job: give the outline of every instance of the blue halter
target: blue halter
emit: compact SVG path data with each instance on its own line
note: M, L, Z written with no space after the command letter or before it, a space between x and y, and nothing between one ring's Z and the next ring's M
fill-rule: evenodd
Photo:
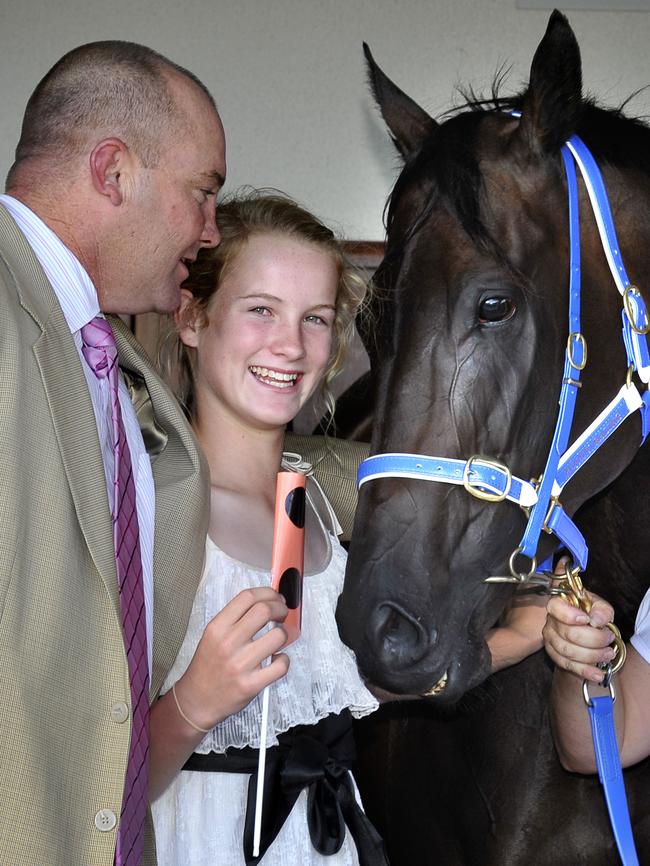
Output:
M509 499L528 511L528 521L520 543L511 557L511 581L522 582L531 581L536 568L535 556L542 530L554 534L569 551L582 570L587 566L588 550L584 537L559 501L563 488L630 414L640 410L642 418L642 445L650 429L650 394L646 388L642 397L632 379L634 371L646 386L650 381L650 355L646 335L650 329L647 309L639 290L631 284L623 264L609 203L601 173L591 153L578 136L573 135L561 149L568 187L570 240L569 329L555 431L544 471L538 482L526 481L513 475L508 467L498 461L481 456L473 456L466 460L402 453L387 453L368 457L359 467L357 481L359 487L370 480L388 477L407 478L461 485L473 496L491 502ZM568 447L581 373L587 362L587 344L580 327L580 300L581 278L579 213L576 162L583 176L597 223L603 247L615 282L623 300L622 329L628 364L626 380L619 392L582 434ZM513 566L517 554L530 558L532 566L527 574L518 573Z
M588 550L584 537L558 501L563 488L627 417L639 410L642 422L642 446L650 429L650 393L647 387L641 395L632 380L633 372L646 387L650 381L650 354L646 335L650 330L650 319L640 291L629 281L622 259L609 203L601 173L591 153L578 136L573 135L562 148L561 152L567 180L570 236L569 328L556 426L545 468L538 482L528 482L514 476L507 466L490 458L474 456L464 460L399 453L375 455L363 461L358 472L358 486L376 478L397 477L463 485L470 495L489 502L509 500L518 504L528 512L528 521L520 543L510 557L510 577L489 577L486 582L536 582L536 552L542 530L554 534L571 553L574 561L583 571L587 564ZM581 373L587 363L587 345L580 326L580 300L581 278L579 211L576 162L583 177L612 275L623 302L622 331L628 366L625 383L618 393L577 439L568 447ZM626 797L613 716L613 688L610 682L610 696L590 698L585 688L585 699L589 710L598 772L603 788L615 839L624 866L638 866ZM514 563L519 554L532 560L529 573L518 573Z

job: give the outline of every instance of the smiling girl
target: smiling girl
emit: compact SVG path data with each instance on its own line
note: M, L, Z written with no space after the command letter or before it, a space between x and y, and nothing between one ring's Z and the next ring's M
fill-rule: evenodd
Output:
M252 855L254 772L257 766L262 689L272 682L262 849L263 864L349 866L386 863L381 841L361 810L349 770L353 756L351 717L371 713L378 704L359 678L353 653L338 638L334 613L344 576L345 555L336 538L336 519L316 484L308 483L305 528L304 614L301 638L281 652L286 636L282 627L268 628L269 623L281 623L288 612L283 599L269 587L273 535L276 475L282 464L285 428L319 386L326 388L339 370L366 287L349 266L332 231L284 196L253 194L221 204L217 219L222 238L219 248L202 251L185 285L171 352L177 393L187 410L210 468L211 500L205 566L184 643L151 715L151 784L159 866L234 866L258 862Z

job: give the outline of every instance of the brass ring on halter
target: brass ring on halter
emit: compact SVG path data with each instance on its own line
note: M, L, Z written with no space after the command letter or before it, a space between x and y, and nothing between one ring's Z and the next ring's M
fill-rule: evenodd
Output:
M617 654L609 665L609 675L611 676L618 672L621 669L625 662L627 653L626 645L621 636L619 628L612 622L606 624L606 626L614 635L614 644Z
M650 323L646 314L646 325L642 328L637 327L634 318L633 311L630 299L630 294L635 294L642 299L642 296L638 288L632 284L631 284L625 288L623 295L623 303L624 309L631 327L634 332L639 335L645 335L650 333Z
M566 601L573 606L580 609L589 615L592 605L592 601L585 589L580 574L581 568L575 564L570 568L568 562L565 566L565 574L561 577L559 589Z
M632 378L634 371L634 365L630 364L628 367L626 375L626 387L630 388L632 384Z
M462 482L465 489L471 495L478 499L490 502L500 502L504 500L510 491L512 483L512 474L508 467L495 460L479 455L473 455L467 461L464 468ZM487 467L495 469L502 472L506 475L506 484L504 490L499 493L491 493L471 484L469 477L472 467L472 462L478 462Z
M587 361L587 345L585 337L579 332L571 332L568 337L567 344L567 354L570 365L579 372L585 368ZM582 346L583 356L581 363L577 364L574 359L573 348L573 339Z
M509 568L512 576L517 579L519 583L524 583L532 577L536 570L537 565L537 561L535 556L529 558L531 562L531 566L530 571L526 574L516 571L514 565L516 557L523 552L522 551L521 547L517 547L512 553L509 560Z

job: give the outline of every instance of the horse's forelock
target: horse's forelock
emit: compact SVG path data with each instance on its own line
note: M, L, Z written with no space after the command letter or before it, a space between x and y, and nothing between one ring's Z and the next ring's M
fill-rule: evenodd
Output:
M482 178L477 151L477 134L483 118L488 112L476 109L469 112L457 113L435 129L417 153L408 161L398 179L389 199L387 213L387 232L393 235L394 243L389 255L396 258L401 257L404 247L428 221L436 209L442 206L451 212L474 243L494 252L497 246L488 226L482 219L480 204ZM406 197L411 200L415 188L421 193L417 197L424 200L421 206L413 210L411 220L399 233L395 231L396 217L400 203Z

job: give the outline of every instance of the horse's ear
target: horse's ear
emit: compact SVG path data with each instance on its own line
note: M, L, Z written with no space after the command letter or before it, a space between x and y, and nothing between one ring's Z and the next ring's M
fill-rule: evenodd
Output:
M392 135L394 143L404 159L417 150L437 125L435 120L430 116L387 77L375 62L368 45L364 42L363 47L367 63L370 83L373 93L382 115Z
M546 32L535 53L531 67L529 87L524 97L519 134L524 137L528 146L538 151L547 152L558 150L576 130L582 110L582 78L580 50L574 34L565 16L555 9L550 17Z

